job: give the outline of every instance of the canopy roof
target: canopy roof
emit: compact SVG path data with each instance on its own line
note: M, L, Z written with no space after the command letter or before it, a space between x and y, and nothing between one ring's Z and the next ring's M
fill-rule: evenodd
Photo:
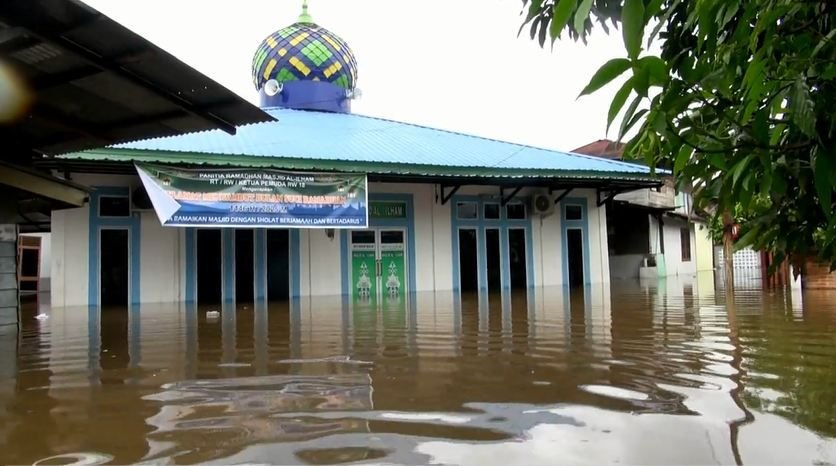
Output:
M77 0L2 0L0 4L0 64L18 75L35 100L28 113L12 125L0 126L0 136L7 154L14 152L18 159L26 159L32 154L53 154L104 146L118 142L218 128L233 134L237 125L272 120L266 113L138 35Z

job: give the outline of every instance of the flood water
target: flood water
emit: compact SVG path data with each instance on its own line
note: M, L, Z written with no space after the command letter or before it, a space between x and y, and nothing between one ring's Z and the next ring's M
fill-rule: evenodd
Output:
M393 464L749 464L836 464L836 293L739 291L730 301L707 280L661 282L652 286L629 283L581 290L539 289L506 297L425 293L413 296L405 303L387 302L378 307L353 306L339 298L304 299L296 303L226 306L218 318L207 317L207 309L182 305L146 305L130 309L49 308L43 304L26 307L20 332L0 331L0 464L130 463L250 463L313 464L363 462ZM37 312L49 314L48 320L34 319Z

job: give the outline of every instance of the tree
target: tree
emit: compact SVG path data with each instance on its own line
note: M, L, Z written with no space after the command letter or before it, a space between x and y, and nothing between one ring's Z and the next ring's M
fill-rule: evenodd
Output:
M626 56L611 58L594 74L580 96L595 92L622 75L628 79L615 93L607 117L607 130L620 114L619 141L634 128L638 128L624 152L653 166L672 169L678 184L694 186L696 206L719 216L737 211L742 233L736 247L752 246L773 253L778 261L788 258L798 265L808 256L816 255L836 269L836 149L834 113L836 109L836 2L829 0L523 0L525 19L521 32L527 27L542 47L563 37L585 41L594 28L621 28ZM646 53L648 49L659 47L660 55Z

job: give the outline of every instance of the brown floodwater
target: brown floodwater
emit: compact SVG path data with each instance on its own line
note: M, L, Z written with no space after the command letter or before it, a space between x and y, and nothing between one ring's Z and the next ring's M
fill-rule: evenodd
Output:
M668 280L652 286L628 283L579 290L539 289L504 297L421 292L403 303L387 301L378 306L356 306L337 298L304 299L298 302L196 308L184 304L148 305L126 309L53 308L32 302L25 307L20 331L0 329L0 464L248 463L324 464L356 462L394 464L724 464L836 464L836 293L739 289L732 300L715 290L712 276L698 280Z

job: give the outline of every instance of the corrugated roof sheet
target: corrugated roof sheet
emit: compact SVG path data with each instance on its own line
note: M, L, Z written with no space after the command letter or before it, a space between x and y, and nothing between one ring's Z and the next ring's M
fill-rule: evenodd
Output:
M11 124L0 126L0 140L6 150L44 154L58 154L143 138L158 137L216 128L235 133L236 126L272 120L265 112L145 39L80 1L74 0L0 0L0 57L2 64L23 81L36 102L21 118Z
M316 161L433 166L517 171L521 170L595 174L643 178L650 175L650 170L644 166L577 154L545 149L366 116L281 109L272 109L267 112L280 121L254 124L240 127L237 134L233 136L217 130L120 144L112 147L114 155L120 152L144 151L232 156L265 157ZM85 157L84 153L71 154L64 157L94 160L102 160L101 150L93 157Z

